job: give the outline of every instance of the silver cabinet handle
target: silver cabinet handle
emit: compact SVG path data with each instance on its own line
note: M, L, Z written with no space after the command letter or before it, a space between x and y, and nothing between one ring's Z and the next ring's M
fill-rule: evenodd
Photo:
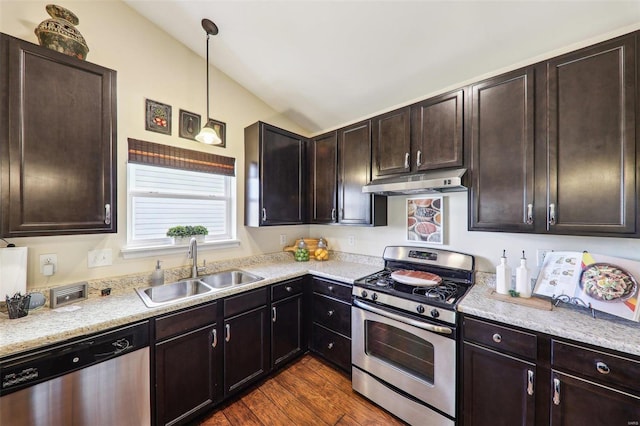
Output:
M553 381L553 402L556 406L560 404L560 381L558 378L554 378Z
M405 156L404 167L405 169L409 169L410 167L410 154L408 151L406 154L405 152Z
M335 311L333 310L329 310L327 313L328 316L330 317L334 315Z
M214 328L212 331L212 345L211 345L214 349L217 345L217 330Z
M610 369L606 363L599 361L596 364L596 368L598 372L605 375L610 373Z
M492 337L493 341L497 343L500 343L502 339L501 335L497 333L495 333Z
M333 341L332 343L331 341L327 346L328 349L333 349L334 345Z
M265 221L267 220L267 215L266 208L262 208L262 220Z
M227 324L225 326L225 341L228 342L230 341L230 336L231 338L230 331L230 326L231 325Z
M327 287L327 288L329 292L333 293L334 291L334 287L330 285Z
M334 207L331 212L331 220L336 220L336 210Z
M276 307L272 307L272 322L276 323L277 317Z
M293 290L291 286L286 286L285 289L287 292L292 292L292 290Z
M526 224L528 224L530 225L534 223L533 214L533 204L528 204L527 207L527 213Z
M556 211L555 204L551 203L553 204L549 204L549 222L548 220L549 225L555 225L556 223Z
M111 208L110 204L105 204L105 218L104 222L106 225L110 225L111 221Z
M422 154L421 150L419 150L417 151L416 160L416 166L419 167L422 165Z
M527 370L527 394L531 397L534 393L534 372L531 370Z

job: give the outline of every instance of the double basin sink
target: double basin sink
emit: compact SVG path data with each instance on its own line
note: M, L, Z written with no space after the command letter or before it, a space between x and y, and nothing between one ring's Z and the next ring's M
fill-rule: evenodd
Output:
M172 283L135 289L138 294L147 307L156 307L171 303L185 300L231 287L248 284L262 280L262 277L240 270L229 270L195 278L186 279Z

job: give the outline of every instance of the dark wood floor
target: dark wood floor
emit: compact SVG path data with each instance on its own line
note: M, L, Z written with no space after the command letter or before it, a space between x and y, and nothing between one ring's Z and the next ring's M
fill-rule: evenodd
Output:
M389 426L405 424L353 391L348 377L311 355L305 355L294 363L262 383L235 401L221 408L200 423L201 426L227 425L235 426L258 425L338 425L342 426L373 425L382 425Z

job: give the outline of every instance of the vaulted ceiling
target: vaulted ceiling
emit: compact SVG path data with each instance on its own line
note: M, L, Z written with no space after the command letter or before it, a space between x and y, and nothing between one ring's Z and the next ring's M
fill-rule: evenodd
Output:
M477 77L622 28L632 27L640 22L640 1L483 1L446 1L394 0L372 1L338 0L236 1L152 0L124 0L129 5L201 56L205 55L205 34L199 21L208 17L218 25L221 33L211 39L211 63L277 110L312 133L337 127L399 104L405 104Z

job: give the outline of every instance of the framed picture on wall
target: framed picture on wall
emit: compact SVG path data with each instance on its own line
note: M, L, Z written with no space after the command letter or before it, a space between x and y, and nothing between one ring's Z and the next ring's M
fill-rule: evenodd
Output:
M148 99L146 99L145 108L145 130L156 132L168 135L171 135L171 122L172 106Z
M197 135L201 128L201 116L197 114L180 109L179 112L179 137L192 140L195 140L195 136Z
M226 124L223 122L213 119L208 119L214 123L214 128L217 133L222 141L223 142L219 145L215 145L222 148L226 147Z
M407 240L412 241L424 242L434 244L443 244L444 240L444 208L442 196L428 196L430 197L409 198L406 200L407 206L407 231L406 229Z

